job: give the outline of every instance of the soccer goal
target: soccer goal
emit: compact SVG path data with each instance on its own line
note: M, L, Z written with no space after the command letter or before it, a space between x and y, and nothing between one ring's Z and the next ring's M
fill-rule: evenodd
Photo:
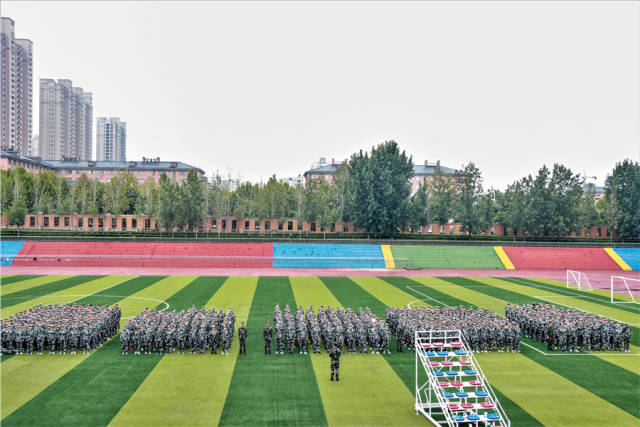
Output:
M629 278L621 276L611 276L610 291L610 302L616 304L640 304L640 301L634 296L634 292L640 292L640 279ZM614 299L614 292L630 298L620 299Z
M571 289L575 289L587 291L592 291L593 289L586 274L582 272L573 270L567 270L566 275L566 287Z

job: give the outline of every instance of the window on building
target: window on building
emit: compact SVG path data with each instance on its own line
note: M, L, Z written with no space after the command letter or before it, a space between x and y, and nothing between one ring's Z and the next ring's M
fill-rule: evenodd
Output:
M29 223L31 227L35 226L35 217L31 216L29 219Z
M232 230L236 230L237 226L237 222L234 218L234 220L232 220Z
M98 226L99 228L103 228L104 225L103 218L98 218Z
M224 231L226 228L226 220L223 219L221 222L221 226Z
M49 218L50 217L46 216L44 218L44 226L47 227L49 226Z
M126 218L122 218L121 223L121 227L122 229L126 229L127 227L127 223Z
M255 230L260 230L261 226L259 221L257 221L254 226Z
M302 224L300 222L297 224L297 228L299 232L300 231L302 230Z
M78 227L83 227L83 219L84 218L80 217L78 219Z
M597 230L597 235L598 237L602 237L602 229L598 227Z
M64 225L65 227L69 227L70 225L70 218L66 216L65 218L64 216Z
M60 225L60 218L57 216L55 216L54 219L54 227L59 227Z
M245 220L245 227L244 225L245 230L249 230L250 226L250 221L246 220Z
M330 227L331 232L335 232L335 223L332 223L331 222Z
M311 222L311 227L310 227L312 232L315 232L316 230L316 224L315 222Z
M265 230L268 230L266 231L270 230L270 221L265 221Z
M93 217L89 217L88 220L88 226L89 228L93 228L94 226L94 219Z
M288 221L287 226L287 230L289 231L293 230L293 223L292 221Z
M150 218L145 218L145 228L150 228L151 226Z
M136 218L132 218L132 228L137 228L137 220Z
M283 229L283 224L284 223L280 222L278 224L278 230L282 231Z
M215 229L217 228L217 220L214 219L212 222L212 228Z
M116 218L112 218L111 225L112 228L116 228L117 226L117 222Z

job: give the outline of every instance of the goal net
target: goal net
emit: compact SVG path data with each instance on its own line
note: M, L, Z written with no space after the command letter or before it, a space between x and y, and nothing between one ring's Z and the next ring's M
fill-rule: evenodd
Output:
M567 270L566 275L566 287L568 288L588 291L592 291L593 289L586 274L582 272L573 270Z
M621 276L611 276L610 289L610 302L616 304L640 304L640 279L629 278ZM614 294L617 294L617 298L614 298ZM638 299L634 294L638 295Z

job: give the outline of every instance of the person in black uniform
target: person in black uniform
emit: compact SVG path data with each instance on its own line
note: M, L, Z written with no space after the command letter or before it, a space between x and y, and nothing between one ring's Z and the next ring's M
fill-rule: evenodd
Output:
M333 381L334 379L334 371L335 375L336 381L339 381L339 364L341 353L340 348L339 350L334 343L329 351L329 355L331 360L331 376L330 380Z
M271 354L271 343L273 336L273 331L268 321L267 321L265 326L263 330L263 336L265 344L265 354Z
M244 322L241 322L241 325L239 329L238 327L238 335L240 347L240 354L245 354L246 356L246 346L247 334L247 330L244 324Z

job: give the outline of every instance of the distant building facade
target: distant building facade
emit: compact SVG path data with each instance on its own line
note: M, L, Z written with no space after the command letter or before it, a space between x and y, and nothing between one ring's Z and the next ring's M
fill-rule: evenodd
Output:
M92 131L93 115L92 94L79 87L73 87L71 80L63 79L56 81L52 79L40 79L40 121L39 126L40 156L46 160L55 160L64 157L78 158L84 160L92 160Z
M0 146L4 149L16 150L23 155L31 155L32 132L33 74L33 44L31 40L15 38L15 25L13 20L7 17L0 17L0 57L1 61L0 80L1 103L0 116Z
M447 167L441 165L439 160L430 164L426 159L423 164L414 164L413 168L414 174L410 181L412 191L412 195L416 193L421 184L431 182L437 170L439 170L444 176L452 176L456 171L455 169ZM334 175L340 165L335 162L333 159L331 164L320 165L305 172L304 176L306 180L323 178L330 184L331 183Z
M122 122L119 118L115 117L108 118L104 117L98 117L96 129L96 159L99 161L126 161L126 122Z
M204 171L196 167L178 161L162 161L158 158L151 159L145 158L141 161L118 162L114 161L89 161L70 158L64 158L60 160L43 160L38 157L23 156L14 151L0 151L0 169L12 169L23 166L28 172L37 173L43 170L52 170L60 177L64 177L69 183L73 183L85 173L89 179L98 180L107 183L114 177L125 172L134 177L141 184L151 177L157 184L162 173L166 173L169 178L181 182L185 180L189 171L194 169L200 178L204 177Z

